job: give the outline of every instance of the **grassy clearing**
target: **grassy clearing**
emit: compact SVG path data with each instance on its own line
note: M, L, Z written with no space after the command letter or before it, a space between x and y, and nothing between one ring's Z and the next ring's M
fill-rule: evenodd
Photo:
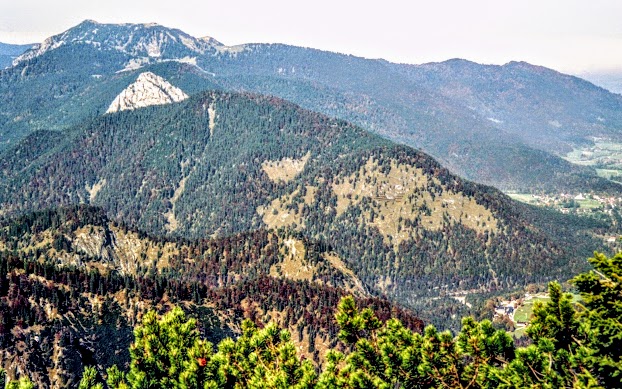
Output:
M526 327L522 327L520 328L515 330L511 335L512 335L517 338L522 338L520 337L526 336Z
M622 179L622 172L621 170L611 169L607 169L597 168L596 170L598 175L603 178L610 179L608 180L621 181Z
M262 168L272 182L278 183L279 181L288 182L292 180L303 171L306 164L310 157L310 153L308 153L300 159L285 158L278 161L266 161L262 163Z
M297 189L292 193L273 200L268 206L260 206L257 210L258 214L262 216L264 223L271 228L290 227L295 225L299 228L304 228L304 219L302 216L302 212L304 204L309 205L313 203L317 188L313 186L306 186L303 201L299 203L297 207L291 207L293 200L299 196L301 196L300 189Z
M356 275L343 261L339 256L334 253L323 253L322 255L324 259L328 260L332 265L334 267L339 270L350 278L355 288L350 288L347 293L364 294L366 290L362 282Z
M598 142L595 142L596 147L597 147L603 150L612 151L616 151L622 153L622 143L613 142L609 141L597 141Z
M514 322L528 322L533 314L533 308L535 301L539 301L543 303L546 303L550 301L550 297L534 297L533 299L525 301L523 305L518 308L517 309L514 315Z
M544 304L548 303L551 299L547 296L538 296L525 301L521 306L517 308L514 314L514 322L529 322L533 313L533 309L535 301L539 301ZM572 294L573 301L571 302L576 303L580 301L580 295L576 294ZM518 337L517 333L524 333L524 328L514 331L514 335Z
M565 159L575 164L586 166L593 166L597 168L597 172L599 176L612 180L620 180L622 176L622 143L607 141L595 141L594 145L575 149L563 157Z
M554 197L534 198L531 194L521 193L508 193L506 194L514 200L533 205L540 206L553 206L559 209L565 207L564 204L570 200L567 198ZM582 209L595 211L602 210L603 204L597 200L589 198L588 199L578 200L573 200L578 207Z
M274 277L282 276L282 277L294 280L304 280L311 281L315 275L316 269L305 261L306 249L302 241L295 239L288 239L283 241L283 246L281 250L285 257L281 263L273 265L270 271L270 275Z
M401 242L413 239L420 229L439 230L445 226L459 223L479 233L495 233L498 229L497 220L489 209L461 193L456 193L446 188L442 188L433 196L430 188L439 188L440 182L435 178L430 178L419 168L405 164L398 164L394 159L388 171L382 170L374 158L370 158L357 172L347 176L337 176L332 184L332 189L337 198L335 209L337 216L341 216L351 207L359 207L360 212L355 222L364 225L376 227L383 236L386 244L391 245L397 250ZM290 227L301 229L305 228L304 205L312 205L316 200L317 187L312 186L298 188L291 193L272 200L269 204L258 207L257 211L265 224L271 228ZM302 171L306 158L297 161L291 160L272 161L263 165L263 169L275 182L284 180L297 171Z
M414 229L406 226L405 219L413 221L419 216L421 226L429 230L439 230L447 223L459 223L480 233L497 231L497 221L488 209L462 194L445 190L439 195L432 197L428 190L421 194L416 194L417 189L427 189L431 183L421 169L391 161L391 169L387 172L383 172L374 159L370 158L365 165L360 168L359 172L346 177L340 177L333 185L333 190L337 197L337 215L341 215L351 206L357 206L365 197L373 199L373 212L376 217L371 216L372 208L361 214L361 223L376 226L388 244L392 243L397 250L400 243L413 237Z
M597 201L598 200L590 199L587 199L583 200L577 200L575 201L579 204L580 208L593 209L597 209L602 208L602 204Z
M530 204L534 204L538 202L531 194L525 193L507 193L508 196L514 200L520 201L521 202Z

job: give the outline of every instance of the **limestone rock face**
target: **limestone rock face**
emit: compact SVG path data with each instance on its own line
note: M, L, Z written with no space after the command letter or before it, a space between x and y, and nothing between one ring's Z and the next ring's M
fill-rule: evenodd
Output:
M152 59L156 62L163 60L172 60L215 52L223 44L213 39L199 39L176 29L170 29L154 23L146 24L106 24L98 23L92 20L87 20L72 28L47 39L43 42L35 45L14 60L13 66L32 59L63 46L75 44L87 45L102 51L114 51L123 53L135 58L143 58Z
M116 112L126 110L133 110L139 108L155 105L162 105L182 101L188 98L188 95L178 88L174 86L161 77L151 72L145 72L140 74L136 81L123 90L114 100L109 107L106 113Z

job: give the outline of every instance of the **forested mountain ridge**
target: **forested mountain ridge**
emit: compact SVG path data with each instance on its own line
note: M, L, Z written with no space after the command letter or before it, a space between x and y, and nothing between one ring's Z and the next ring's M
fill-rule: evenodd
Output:
M266 228L295 232L329 247L335 261L348 267L366 291L375 295L384 294L408 307L428 311L431 299L424 298L467 290L478 291L505 290L564 276L582 265L580 259L600 244L593 233L608 226L599 222L551 214L516 203L495 189L459 179L422 152L395 144L348 123L305 110L275 97L206 91L180 103L109 114L88 121L65 132L37 132L0 156L0 203L5 214L85 203L102 207L109 217L153 234L187 238L230 235Z
M12 44L0 43L0 69L3 69L12 65L13 61L20 55L33 45L26 45Z
M321 245L295 235L280 235L263 230L216 239L188 240L170 240L152 237L109 220L100 209L82 206L63 209L42 211L0 221L0 361L11 376L27 373L41 388L77 386L82 368L95 363L124 366L129 360L128 346L132 338L132 328L148 309L166 310L176 303L199 320L202 335L213 342L240 333L239 323L245 318L260 322L275 321L293 333L298 352L311 360L319 361L325 348L335 346L337 330L333 315L335 303L347 293L354 293L360 302L374 306L378 315L386 319L391 316L398 316L413 330L420 331L423 323L412 314L382 299L372 298L356 286L358 282L341 262L337 268L331 253L323 250ZM291 273L292 267L301 267L303 274ZM298 254L289 249L290 242L295 242Z
M594 137L602 137L618 139L622 136L622 100L619 95L607 92L603 89L583 79L558 72L544 67L513 61L501 66L495 65L483 65L459 59L443 62L418 65L402 65L399 70L408 77L437 91L446 98L466 104L482 116L495 123L496 126L519 137L528 145L548 151L558 152L572 149L573 145L588 142Z
M228 47L212 39L196 39L180 31L156 25L108 25L87 21L27 52L14 66L0 74L0 100L7 107L0 121L0 143L15 141L35 129L61 129L104 111L103 100L108 101L134 80L138 72L153 71L189 94L209 87L276 95L310 109L347 120L399 142L422 149L462 176L509 190L620 191L618 185L597 177L593 169L574 165L556 156L570 147L591 142L592 136L619 137L620 119L617 108L621 98L584 81L541 68L519 63L493 67L460 61L419 65L403 65L278 44L251 44ZM174 79L188 84L193 90L187 90ZM503 96L499 99L490 98L498 92ZM532 134L538 134L539 141L532 141ZM22 91L38 91L31 96Z
M89 45L74 44L60 47L46 54L0 72L0 98L2 102L3 110L0 114L0 149L4 149L18 141L28 134L38 130L63 130L84 120L105 113L117 95L137 80L142 71L131 71L116 73L117 67L132 58L126 54L118 52L105 52ZM190 64L175 62L164 62L150 67L152 72L188 93L193 93L217 87L201 70Z
M284 285L258 274L261 282L223 294L210 293L183 274L180 279L174 271L152 269L146 276L124 280L116 274L87 267L97 259L84 254L83 247L70 248L72 242L84 241L85 231L101 228L115 234L123 230L90 207L36 213L2 224L2 244L11 248L0 252L0 319L0 348L9 355L8 376L0 369L0 383L10 382L10 388L38 388L78 386L84 388L194 387L307 388L396 387L449 388L473 386L478 388L577 387L618 388L621 381L622 359L617 342L622 315L618 304L622 298L619 280L622 253L610 258L597 252L590 261L596 269L578 275L570 281L580 291L580 305L556 281L549 284L550 302L535 302L532 320L526 332L532 342L523 348L503 330L495 328L489 320L477 321L471 317L463 318L460 333L441 332L431 325L421 332L421 323L405 312L377 299L341 298L336 310L326 307L337 300L342 291L301 283ZM184 266L196 266L193 248L210 248L204 256L202 270L192 274L201 279L236 254L245 237L239 236L229 240L206 240L181 245L142 237L141 243L180 248ZM223 335L223 318L244 318L238 336L222 340L215 349L212 344ZM319 336L322 349L304 345L306 333L313 338L315 325L324 330ZM259 250L259 263L273 258L275 239ZM81 258L87 266L73 267L61 263L69 256ZM263 313L274 304L286 312L285 318ZM315 366L306 356L322 354L325 363ZM128 323L134 323L133 343L125 350L131 339ZM312 314L321 310L320 322ZM227 311L232 302L238 309ZM220 271L219 280L229 278ZM265 298L256 302L257 292ZM179 301L192 295L192 301ZM296 315L304 311L303 321Z

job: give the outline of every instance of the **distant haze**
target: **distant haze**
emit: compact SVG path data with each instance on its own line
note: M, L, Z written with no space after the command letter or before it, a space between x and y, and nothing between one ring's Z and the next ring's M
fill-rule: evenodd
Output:
M521 60L570 73L609 72L622 69L622 1L616 0L503 0L371 1L333 0L297 1L275 0L152 0L148 1L104 0L83 1L73 0L3 0L0 4L0 43L32 43L61 32L86 19L92 19L102 23L153 22L180 29L197 37L209 35L227 44L259 42L293 44L373 58L383 58L394 62L421 63L459 57L482 63L502 64L512 60Z
M617 71L601 72L585 72L577 75L587 80L614 93L622 94L622 69Z

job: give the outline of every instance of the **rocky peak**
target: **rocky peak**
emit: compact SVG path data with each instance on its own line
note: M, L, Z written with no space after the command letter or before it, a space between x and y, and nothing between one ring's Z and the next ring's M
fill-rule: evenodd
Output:
M72 44L86 44L101 50L115 50L134 57L141 57L161 59L173 59L196 56L214 50L216 46L222 46L219 42L213 39L199 39L187 34L180 30L168 28L154 23L142 24L102 24L91 20L87 20L60 34L48 38L42 43L36 45L14 60L13 65L32 59L62 46Z
M225 46L224 44L214 38L210 36L205 36L198 39L212 46L216 46L220 47L221 46Z
M140 74L136 81L123 90L113 101L106 112L109 113L140 108L155 105L162 105L182 101L188 98L188 95L178 88L171 84L163 78L151 72L145 72Z

